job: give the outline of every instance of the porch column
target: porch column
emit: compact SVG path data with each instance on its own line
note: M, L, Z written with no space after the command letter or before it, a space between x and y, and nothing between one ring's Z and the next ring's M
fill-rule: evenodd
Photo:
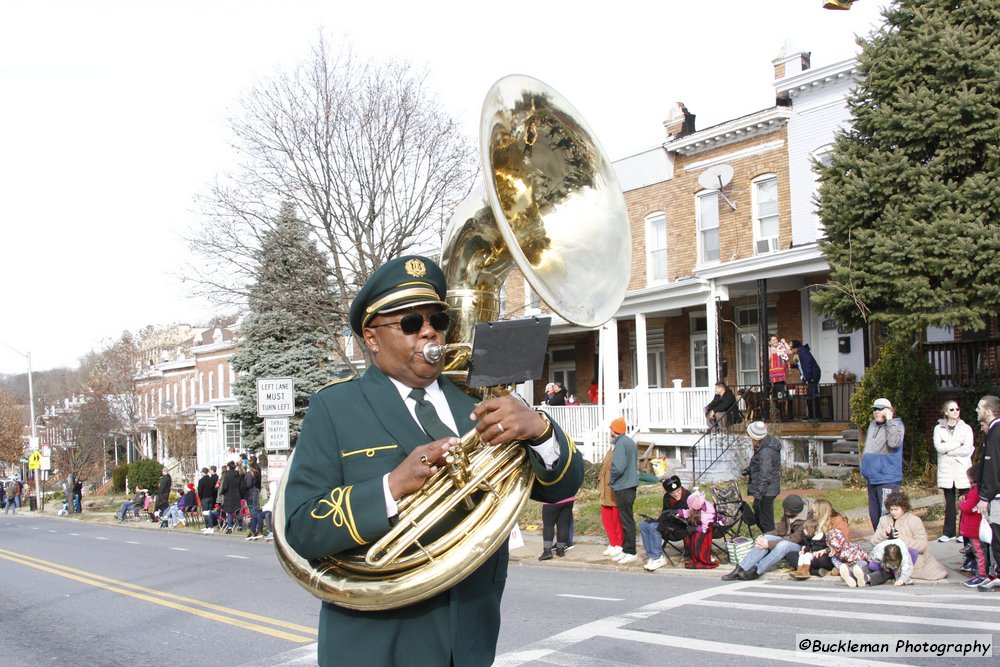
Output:
M706 328L708 373L708 386L711 387L719 380L718 355L719 328L717 301L719 297L714 280L712 280L708 292L706 306Z
M644 430L649 427L649 402L648 398L649 392L646 318L644 314L638 313L635 318L636 335L637 373L636 388L637 410L637 423L635 427Z
M604 392L603 412L600 426L601 432L606 432L611 420L617 417L619 412L620 399L618 375L618 320L613 318L600 327L600 345L599 350L600 364L603 376Z

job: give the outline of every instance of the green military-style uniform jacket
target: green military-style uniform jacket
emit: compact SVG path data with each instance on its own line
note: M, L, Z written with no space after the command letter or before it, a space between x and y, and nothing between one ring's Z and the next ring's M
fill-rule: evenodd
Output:
M389 530L382 480L417 446L431 441L411 415L394 384L376 367L372 367L360 378L332 385L313 395L298 439L285 488L286 541L303 558L319 558L372 544ZM507 574L507 542L478 569L449 590L411 606L385 611L355 611L324 602L320 614L318 658L321 665L394 665L445 666L490 665L494 660L500 621L500 602ZM583 479L582 458L569 438L553 423L560 450L559 461L548 471L533 450L527 448L536 476L531 498L548 503L574 495ZM445 377L439 380L461 435L475 425L469 418L476 402Z

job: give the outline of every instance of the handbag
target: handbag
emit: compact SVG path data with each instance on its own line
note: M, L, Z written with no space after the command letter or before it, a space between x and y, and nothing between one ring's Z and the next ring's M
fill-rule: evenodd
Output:
M981 519L979 531L979 539L984 544L991 544L993 533L990 523L987 516L983 515Z
M750 538L746 537L737 537L732 540L726 542L726 548L730 563L736 565L750 552L754 545L754 541Z

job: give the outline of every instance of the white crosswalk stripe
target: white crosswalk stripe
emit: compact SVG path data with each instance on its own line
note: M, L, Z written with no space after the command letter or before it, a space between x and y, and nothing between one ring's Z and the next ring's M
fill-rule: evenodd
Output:
M585 643L593 640L653 645L701 654L701 660L720 664L736 657L745 662L756 660L822 665L900 665L907 659L885 662L865 657L836 656L798 652L787 638L789 632L816 632L820 627L823 634L854 633L860 624L875 633L983 634L1000 632L1000 607L994 597L947 585L857 590L829 583L792 585L776 581L757 581L723 585L666 598L628 612L585 623L529 646L497 656L494 667L516 667L522 665L574 665L578 667L602 667L611 663L605 658L588 656ZM773 644L774 636L719 630L723 617L730 630L744 621L754 627L770 623L785 631L786 647ZM677 615L705 619L703 636L680 636L672 625Z

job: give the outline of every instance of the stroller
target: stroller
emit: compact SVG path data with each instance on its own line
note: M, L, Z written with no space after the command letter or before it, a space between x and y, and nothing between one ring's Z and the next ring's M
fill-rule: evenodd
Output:
M756 517L751 506L744 501L737 481L732 481L725 485L711 486L711 491L716 513L716 523L713 533L713 543L712 547L715 551L729 555L732 551L730 547L735 546L734 540L744 532L752 539L754 535L754 528L757 524Z

